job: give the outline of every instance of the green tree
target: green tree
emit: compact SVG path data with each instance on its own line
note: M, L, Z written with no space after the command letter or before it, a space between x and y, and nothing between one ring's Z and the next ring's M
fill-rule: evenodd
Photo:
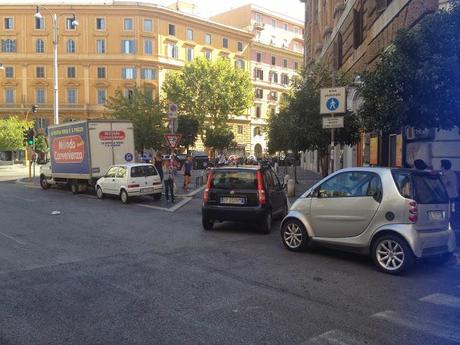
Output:
M0 119L0 150L5 151L13 151L20 150L24 148L24 131L28 130L28 129L33 127L33 122L28 122L21 120L15 116L4 119Z
M180 115L178 118L178 133L182 133L182 138L180 144L185 147L188 152L189 147L194 145L198 135L199 124L198 120L194 117L189 115Z
M206 135L204 143L206 147L210 147L218 151L222 151L228 148L233 144L234 134L229 128L225 127L219 127L215 128L208 128L206 131Z
M141 152L146 148L153 148L157 149L161 147L164 142L163 135L165 132L165 126L166 118L159 102L147 96L139 89L135 88L129 97L124 96L121 90L116 90L115 96L110 98L106 106L106 108L112 112L112 116L117 119L129 120L133 122L135 139L135 145L137 150Z
M410 126L418 128L434 128L451 129L455 126L460 127L460 6L457 0L449 12L443 11L427 16L415 28L402 30L398 33L392 47L383 53L374 70L369 72L364 75L365 82L360 91L364 99L364 104L360 112L364 127L367 131L378 130L388 133L399 129L404 126Z
M204 58L197 58L192 63L185 66L181 71L169 73L166 77L162 89L168 100L177 104L179 114L191 116L197 119L199 124L198 132L204 142L205 133L211 133L210 129L226 126L230 115L242 115L253 103L253 91L249 75L246 71L235 67L226 59L219 59L215 61L209 61Z

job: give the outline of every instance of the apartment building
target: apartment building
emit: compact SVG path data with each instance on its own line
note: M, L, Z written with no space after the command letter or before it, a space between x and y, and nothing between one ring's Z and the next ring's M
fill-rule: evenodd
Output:
M265 128L269 114L279 111L280 101L288 90L292 79L296 75L303 62L304 41L303 36L303 22L269 10L253 4L249 4L217 15L210 18L214 21L252 32L254 36L249 46L249 64L255 92L255 103L251 110L251 150L256 156L260 156L267 152L267 138Z
M60 121L110 116L103 107L107 100L118 88L128 96L134 87L140 87L153 97L159 97L162 83L168 72L179 69L196 57L203 56L208 59L229 58L239 68L249 70L250 45L254 34L246 30L198 17L191 13L172 8L138 2L108 1L103 5L86 4L82 1L76 1L74 5L52 5L40 7L41 19L35 17L36 9L35 5L0 5L0 62L4 68L0 73L0 117L15 114L24 116L33 104L39 105L40 111L35 114L29 114L29 118L33 117L40 128L53 123L53 94L54 82L52 13L58 14L59 39L58 54ZM229 124L235 131L235 137L242 151L250 152L251 139L251 113L232 118Z

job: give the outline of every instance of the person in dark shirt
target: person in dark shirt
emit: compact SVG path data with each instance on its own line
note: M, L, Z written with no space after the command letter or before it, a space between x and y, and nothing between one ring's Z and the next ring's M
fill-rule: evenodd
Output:
M187 156L186 162L184 164L184 183L183 187L185 192L188 192L190 183L191 183L192 162L192 158L191 156Z
M160 177L161 181L163 181L163 168L162 157L160 152L158 152L155 157L154 164L154 165L158 172Z

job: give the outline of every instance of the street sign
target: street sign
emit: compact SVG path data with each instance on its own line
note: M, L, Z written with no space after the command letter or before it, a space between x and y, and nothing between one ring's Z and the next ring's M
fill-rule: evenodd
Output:
M177 132L178 128L178 122L179 122L178 118L169 118L169 122L168 127L172 133L173 133Z
M170 105L169 103L168 113L168 117L171 118L176 118L177 116L177 105L173 103L171 103Z
M176 148L178 145L182 136L182 134L164 134L164 136L169 147L172 149Z
M335 88L322 88L320 98L320 113L324 114L345 113L346 109L346 92L345 87L337 87Z
M323 129L342 128L344 127L344 117L342 116L335 116L333 117L324 117L322 118L323 122Z

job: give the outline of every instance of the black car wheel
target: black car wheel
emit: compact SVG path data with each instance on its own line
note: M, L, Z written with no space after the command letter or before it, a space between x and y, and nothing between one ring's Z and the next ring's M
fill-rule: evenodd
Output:
M261 232L265 234L269 234L271 230L272 219L272 215L271 210L268 210L265 215L265 216L262 221Z
M212 230L213 228L214 221L205 216L202 216L202 225L205 231L206 230Z

